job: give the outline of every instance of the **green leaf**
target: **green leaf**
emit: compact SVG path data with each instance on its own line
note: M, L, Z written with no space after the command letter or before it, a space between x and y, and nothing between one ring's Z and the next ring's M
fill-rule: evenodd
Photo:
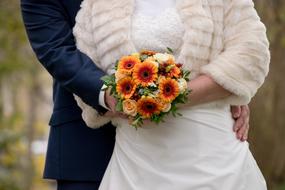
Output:
M186 72L184 69L183 73L183 77L186 81L190 81L189 76L190 78L191 71L186 70Z
M179 116L183 116L183 114L179 113L176 114Z
M145 54L142 54L140 57L140 59L142 62L148 58L149 56Z
M114 86L111 86L111 90L110 95L114 95L114 96L117 95L116 90L116 85L112 85ZM117 97L118 96L116 96L116 97Z
M115 63L115 70L118 70L118 67L119 61L118 59Z
M116 85L115 76L113 73L112 75L108 75L101 77L101 79L104 83L104 85L105 85L109 88L111 88L111 92L110 94L112 95L116 93ZM104 90L106 90L105 88Z
M175 53L174 52L171 48L167 47L167 53L171 54Z
M121 112L123 111L123 105L122 100L119 100L116 105L116 111Z
M165 70L166 72L170 72L173 67L175 67L175 65L171 65L167 66Z
M139 126L140 128L143 124L143 120L140 115L136 114L138 115L136 116L134 121L132 122L132 126L136 128L137 130Z
M106 76L102 76L100 79L103 81L107 81L110 80L110 76L108 75L104 75Z

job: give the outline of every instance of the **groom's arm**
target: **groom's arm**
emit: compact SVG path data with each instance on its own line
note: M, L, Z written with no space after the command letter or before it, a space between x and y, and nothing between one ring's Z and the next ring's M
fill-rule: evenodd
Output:
M61 4L56 0L21 0L21 4L22 14L28 37L32 47L36 54L38 59L51 75L65 88L71 92L79 96L83 101L102 113L106 111L103 107L100 106L98 100L100 91L103 83L100 79L105 73L94 64L91 59L77 49L72 31L72 28L68 20L67 14Z

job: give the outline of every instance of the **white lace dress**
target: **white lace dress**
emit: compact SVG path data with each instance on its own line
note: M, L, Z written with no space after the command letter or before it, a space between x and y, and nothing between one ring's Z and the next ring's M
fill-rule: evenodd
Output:
M230 105L213 101L212 103L192 107L184 108L181 112L184 116L175 118L169 116L164 123L158 125L150 124L137 130L130 126L126 120L121 120L117 129L115 148L112 157L101 184L100 190L266 190L266 183L248 147L248 143L237 140L233 131L233 126L234 122L231 116L230 109ZM177 55L182 44L183 26L175 8L171 8L164 11L159 15L154 17L139 15L134 15L132 30L132 37L137 49L148 49L160 51L164 51L166 47L171 47Z

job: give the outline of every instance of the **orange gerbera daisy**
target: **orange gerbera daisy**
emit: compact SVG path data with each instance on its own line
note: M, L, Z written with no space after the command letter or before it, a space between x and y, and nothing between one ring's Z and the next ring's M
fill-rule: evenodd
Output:
M166 102L170 102L174 100L179 94L179 85L177 81L173 79L169 78L162 78L159 85L159 97Z
M150 62L146 61L140 64L136 64L133 71L133 77L136 83L136 84L140 84L145 87L146 86L153 82L157 79L157 75L158 69L156 65Z
M140 115L144 118L149 118L153 115L155 114L159 114L161 111L162 107L160 103L156 99L149 97L145 97L140 99L139 99L137 103L137 110Z
M130 74L133 70L134 66L139 63L141 63L140 59L136 56L126 56L122 57L119 61L118 66L118 71L123 73Z
M161 72L163 76L170 77L170 78L174 77L178 78L180 76L181 72L180 65L177 65L174 61L173 59L169 59L168 61L161 64L159 69L160 69Z
M174 66L174 68L173 66L167 74L167 76L174 77L178 78L181 73L181 70L176 66Z
M137 86L134 81L133 81L131 77L125 77L118 81L116 88L117 93L123 98L128 99L133 95L135 91Z

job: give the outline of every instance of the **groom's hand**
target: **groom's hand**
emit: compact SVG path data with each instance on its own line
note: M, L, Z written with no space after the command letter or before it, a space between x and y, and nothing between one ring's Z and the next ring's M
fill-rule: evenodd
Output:
M106 114L104 115L111 117L116 117L127 118L127 116L122 113L116 111L116 106L117 102L116 98L115 98L111 95L110 94L110 89L107 89L105 93L105 103L107 107L108 107L110 111L106 112Z
M235 123L233 129L236 134L237 138L242 141L246 141L248 138L249 124L250 110L247 104L242 106L231 106L232 117L235 119Z
M112 112L114 113L116 112L116 108L117 100L112 96L110 92L111 92L110 88L105 91L105 96L104 98L106 106L108 107L110 111L108 112Z

